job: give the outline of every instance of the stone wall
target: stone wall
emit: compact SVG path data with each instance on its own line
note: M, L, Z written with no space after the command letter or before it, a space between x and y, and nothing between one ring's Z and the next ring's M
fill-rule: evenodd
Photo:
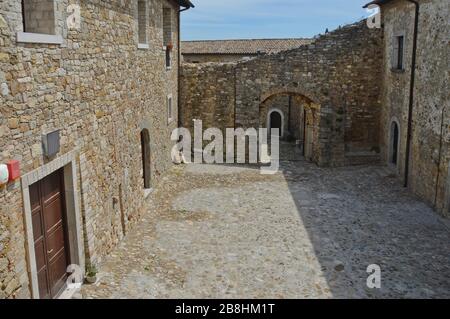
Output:
M411 189L445 216L450 216L450 186L449 173L450 151L450 116L448 87L449 89L449 47L450 29L448 25L448 18L450 14L450 9L446 1L432 0L421 0L420 6L416 77L414 95L409 183ZM398 165L396 169L403 180L405 173L406 149L413 41L414 23L414 5L405 1L395 1L382 7L382 15L384 26L384 48L382 109L381 124L381 146L382 156L385 162L389 162L389 158L392 151L390 127L394 121L400 125L400 148ZM400 35L405 36L404 70L392 70L395 37Z
M180 107L180 118L182 126L193 132L194 124L193 119L202 119L204 129L215 127L223 129L235 127L235 82L236 64L214 64L196 65L183 65L180 88L182 96L181 98L182 104Z
M381 31L367 28L365 22L360 22L319 37L312 44L296 49L237 63L183 64L181 80L182 102L182 124L191 128L191 118L203 119L207 127L229 125L233 127L265 127L265 115L261 115L261 108L268 99L280 94L296 96L307 102L315 111L314 121L311 125L316 128L314 136L315 161L322 165L340 165L378 161L379 141L380 91L382 52L381 48L382 42ZM290 114L299 113L298 109Z
M137 1L57 0L56 25L61 26L65 23L67 3L81 5L81 30L64 31L58 27L64 38L64 45L17 43L16 32L23 31L20 1L0 1L0 164L12 159L20 160L22 175L52 161L43 156L41 135L53 130L61 128L61 150L57 157L75 151L78 169L77 183L83 220L86 257L95 264L114 248L123 236L123 227L127 232L145 210L151 209L146 200L143 183L140 131L145 127L150 131L151 175L153 186L171 165L170 152L172 145L170 134L177 124L177 107L173 108L175 120L168 125L166 98L171 93L173 97L173 105L177 106L177 67L166 71L162 23L163 5L178 9L171 1L149 0L147 37L149 49L137 49L138 38L137 25ZM28 269L26 258L21 181L17 181L0 188L0 298L18 298L30 296ZM174 40L173 66L177 65L177 44ZM172 14L173 31L177 30L177 16ZM117 198L123 205L122 210L114 203Z

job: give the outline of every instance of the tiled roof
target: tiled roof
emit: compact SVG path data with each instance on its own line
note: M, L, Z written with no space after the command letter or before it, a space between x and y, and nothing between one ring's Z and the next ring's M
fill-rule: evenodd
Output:
M293 38L291 39L258 39L226 40L215 40L193 41L182 41L181 48L182 54L252 54L265 53L269 54L297 48L303 45L311 43L314 40L310 39Z

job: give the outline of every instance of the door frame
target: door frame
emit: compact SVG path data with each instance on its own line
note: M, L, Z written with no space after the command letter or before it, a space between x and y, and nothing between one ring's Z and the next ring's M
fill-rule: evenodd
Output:
M85 264L81 226L82 221L81 217L77 184L77 168L75 150L52 161L45 165L22 176L21 181L23 199L24 215L24 222L26 237L26 247L31 294L33 299L40 299L39 292L38 282L33 230L29 188L31 185L62 168L64 169L64 187L65 211L66 215L68 240L67 244L71 263L78 265L84 274Z
M279 113L281 118L281 119L280 138L284 137L284 115L282 111L278 108L273 108L269 110L267 117L267 127L269 137L271 134L271 114L275 112Z

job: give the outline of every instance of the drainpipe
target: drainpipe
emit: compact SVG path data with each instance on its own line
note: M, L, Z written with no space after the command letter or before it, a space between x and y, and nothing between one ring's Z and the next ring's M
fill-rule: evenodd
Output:
M181 12L189 10L189 9L194 6L191 4L192 6L188 6L182 9L178 10L177 18L178 30L177 42L178 52L178 60L177 81L178 88L177 93L178 115L178 128L182 127L181 116L181 80L180 76L181 64L181 24L180 26L181 18Z
M440 168L442 160L443 139L444 133L444 121L445 109L445 105L442 110L441 126L439 150L439 156L437 166L437 174L435 190L435 198L434 205L436 209L437 207L437 203L439 186L440 176Z
M290 135L291 133L291 119L292 103L292 97L293 96L289 95L288 108L288 129Z
M412 62L411 69L410 91L409 98L408 120L407 135L406 147L405 170L405 174L404 178L405 182L403 186L408 187L409 179L410 157L411 148L412 128L413 107L414 99L415 74L416 64L417 39L418 37L419 16L420 8L419 3L415 0L407 0L415 5L415 16L413 42Z
M302 155L305 156L306 140L306 134L307 118L307 114L306 109L304 106L303 115L303 148Z

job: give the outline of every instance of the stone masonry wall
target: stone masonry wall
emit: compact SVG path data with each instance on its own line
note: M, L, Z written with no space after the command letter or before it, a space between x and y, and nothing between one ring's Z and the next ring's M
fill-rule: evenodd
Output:
M420 5L416 76L414 95L409 183L412 190L445 216L450 217L450 174L449 170L450 154L450 137L449 78L450 62L448 58L450 54L449 44L450 32L448 18L450 14L450 8L447 1L433 0L420 0ZM399 122L400 130L400 149L397 170L400 176L404 178L405 166L409 100L414 23L414 5L405 1L396 1L382 7L382 14L384 29L384 44L383 83L381 129L381 148L383 160L388 163L391 151L390 128L393 121ZM405 35L404 70L400 71L392 69L395 36Z
M192 118L204 119L208 126L235 125L229 127L264 127L266 123L261 123L260 108L262 103L273 95L286 94L300 96L318 105L318 131L315 135L317 146L316 160L319 164L333 166L373 161L378 159L379 143L380 89L382 52L381 48L382 42L381 31L367 28L365 22L360 22L319 37L312 44L293 50L257 58L245 62L229 63L183 64L181 80L182 102L182 123L188 127ZM221 120L220 124L214 124L212 113ZM227 110L225 118L218 116Z
M194 65L183 65L180 88L182 96L181 100L183 104L180 108L180 115L183 127L188 128L192 134L194 125L193 119L199 119L203 121L203 127L205 130L209 128L216 127L222 130L235 127L235 80L236 64L214 64Z
M66 43L62 45L16 43L16 31L23 31L20 1L0 1L0 164L12 159L20 160L22 175L49 162L42 154L41 134L61 128L61 150L57 157L72 151L76 152L78 171L77 184L82 212L86 256L89 262L97 263L123 238L122 218L127 231L145 210L151 209L144 197L140 132L145 127L150 133L152 185L156 183L171 165L170 152L172 145L170 134L177 124L177 108L174 108L174 121L168 124L166 98L171 93L173 97L173 106L177 105L177 67L166 71L162 23L163 5L172 7L175 13L178 8L171 2L159 0L148 0L148 37L149 49L137 49L138 38L137 25L137 1L119 1L85 0L55 1L58 7L56 25L60 26L65 23L67 3L81 5L81 29L62 32ZM0 298L21 298L30 296L28 269L26 258L21 184L19 180L0 189ZM177 65L177 44L174 40L173 65ZM113 202L118 197L123 204L123 212ZM177 17L173 14L173 31L177 30Z

